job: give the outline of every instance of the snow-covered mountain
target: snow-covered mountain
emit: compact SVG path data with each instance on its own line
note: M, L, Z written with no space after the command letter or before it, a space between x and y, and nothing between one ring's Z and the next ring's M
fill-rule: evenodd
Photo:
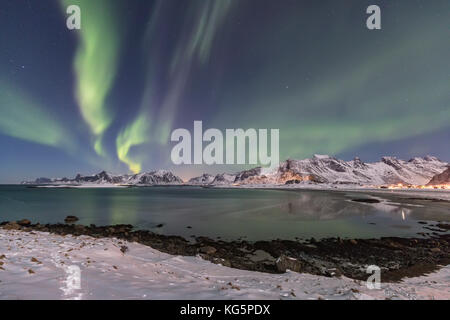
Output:
M241 185L276 185L314 183L319 184L366 185L406 184L423 185L437 180L448 179L448 163L431 156L427 156L423 158L414 158L408 161L401 160L394 157L383 157L380 162L364 163L358 157L349 162L325 155L316 155L312 158L301 160L287 160L283 162L276 168L270 171L260 168L246 170L233 174L225 173L214 175L206 174L190 179L188 185L214 185L223 186L236 184ZM128 185L174 185L183 184L182 180L169 171L160 170L132 175L114 175L103 171L94 175L84 176L79 174L73 179L64 178L58 179L39 178L30 182L22 182L22 184L55 185L87 185L117 184ZM443 172L447 170L447 177Z
M39 178L34 181L30 181L22 182L22 184L43 185L48 184L53 185L57 184L62 185L77 185L96 184L100 185L105 184L141 185L171 185L182 184L183 182L179 177L168 171L162 170L130 175L114 175L104 171L94 175L84 176L78 173L74 179L65 178L59 179Z
M151 185L174 184L182 184L183 180L169 171L163 170L156 171L152 171L152 172L136 174L129 177L126 181L127 184L138 184Z
M450 184L450 166L448 166L446 170L443 172L434 176L429 182L428 185L439 185Z
M192 178L188 181L189 184L194 185L206 185L211 184L214 180L215 176L208 174L204 174L198 177Z
M204 184L218 185L231 184L249 185L250 184L274 184L279 185L283 184L316 183L351 184L364 185L407 184L424 185L435 175L443 172L447 167L448 163L441 161L435 157L429 156L422 158L417 157L407 161L401 160L394 157L383 157L380 162L370 163L364 163L358 158L348 161L341 160L325 155L315 155L313 158L301 160L288 160L280 163L279 167L267 173L260 168L249 169L235 174L222 174L216 175L212 181L210 175ZM199 177L189 180L198 184L203 180Z

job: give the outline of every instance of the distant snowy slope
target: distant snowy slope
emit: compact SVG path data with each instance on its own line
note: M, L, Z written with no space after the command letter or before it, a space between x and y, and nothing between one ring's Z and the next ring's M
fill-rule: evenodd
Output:
M226 184L279 184L308 182L321 183L350 184L372 185L395 184L399 183L408 184L425 184L435 175L445 170L448 164L434 157L429 156L422 158L414 158L408 161L401 160L394 157L383 157L380 162L370 163L364 163L358 158L348 161L341 160L325 155L315 155L313 158L301 160L287 160L279 164L279 167L268 173L264 173L260 168L255 168L250 170L246 170L233 175L227 174L221 174L216 176L212 182L205 182L205 184L221 185ZM191 181L199 181L197 177Z
M425 185L436 175L440 174L447 169L448 163L431 156L427 156L423 158L416 157L408 161L401 160L394 157L383 157L380 162L364 163L358 158L346 161L325 155L316 155L312 158L301 160L287 160L283 162L276 168L270 171L257 168L246 170L233 174L225 173L214 175L206 174L190 179L188 184L195 185L213 185L224 186L236 184L243 185L251 185L272 184L276 185L293 184L308 182L320 184L352 184L363 185L406 184ZM149 172L131 175L114 175L103 171L94 175L84 176L79 174L73 179L64 178L58 179L39 178L30 182L23 182L23 184L51 185L58 184L63 185L67 184L88 185L118 184L131 185L150 185L183 184L182 180L171 172L163 170Z
M130 175L114 175L103 171L97 174L93 175L84 176L78 173L75 178L71 179L66 178L58 179L39 178L34 181L27 181L21 183L23 184L41 185L50 184L86 185L92 184L99 185L116 184L137 185L154 185L177 184L182 184L183 182L179 177L168 171L162 170Z

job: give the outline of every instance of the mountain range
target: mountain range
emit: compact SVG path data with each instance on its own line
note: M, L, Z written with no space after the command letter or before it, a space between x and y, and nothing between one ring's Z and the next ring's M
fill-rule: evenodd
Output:
M161 170L131 175L114 175L103 171L97 174L85 176L79 174L73 179L64 178L60 179L39 178L33 181L22 182L22 184L64 185L105 184L140 185L177 185L181 184L198 185L268 185L303 184L308 183L346 185L370 185L375 186L391 184L419 185L448 183L448 177L450 173L449 164L432 156L418 157L406 161L392 157L383 157L379 162L366 163L357 158L350 161L346 161L325 155L315 155L311 158L302 160L286 160L274 169L269 170L258 167L233 174L225 173L215 175L205 174L191 179L186 183L180 178L169 171Z
M358 158L348 161L340 160L336 158L324 155L316 155L312 158L301 160L287 160L283 162L275 169L269 172L259 168L243 171L233 175L229 174L219 174L214 176L206 174L189 180L189 184L199 185L206 184L216 185L237 184L241 185L270 184L278 185L285 184L316 183L320 184L365 185L407 184L422 185L427 184L435 175L440 174L447 168L448 163L431 156L427 156L423 158L416 157L408 161L401 160L394 157L383 157L380 162L364 163Z
M77 174L75 178L72 179L66 178L51 179L47 178L39 178L34 181L25 181L21 184L44 185L77 185L96 184L100 185L105 184L140 185L164 185L173 184L175 185L184 183L181 179L169 171L163 170L149 172L131 175L127 174L123 175L114 175L105 171L99 173L94 175L86 175Z

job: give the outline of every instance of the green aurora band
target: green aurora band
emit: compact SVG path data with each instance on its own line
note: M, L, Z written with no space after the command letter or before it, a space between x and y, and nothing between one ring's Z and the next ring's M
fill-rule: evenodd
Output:
M9 136L31 142L63 149L67 151L72 150L74 145L69 135L63 127L51 116L45 111L46 109L39 105L33 98L28 96L21 90L8 85L4 82L0 80L0 87L3 92L0 96L0 132Z
M124 163L128 165L129 170L134 173L138 173L141 171L142 167L141 163L137 160L130 157L129 152L131 147L139 145L148 142L149 133L148 120L146 114L140 114L135 120L119 133L116 140L117 155L120 160Z
M95 138L94 149L100 155L105 155L105 151L102 145L102 136L113 121L113 114L106 106L106 99L111 90L117 71L121 40L122 28L114 7L109 5L110 1L102 0L60 0L64 10L70 5L78 5L81 10L81 30L79 30L79 46L75 54L74 67L76 75L76 96L81 113Z
M168 143L174 118L178 110L183 103L182 98L184 94L192 72L193 67L197 64L204 65L208 62L215 36L219 31L225 20L235 5L232 0L223 0L219 1L192 1L186 13L185 19L186 25L190 25L189 22L194 21L191 27L180 30L180 40L172 54L171 60L166 71L168 78L172 80L162 101L159 103L160 107L155 116L154 136L158 137L157 142L163 145ZM165 16L164 5L164 1L160 0L157 5L152 17L143 42L143 47L151 50L152 44L155 40L158 34L158 30L155 26L160 22L160 19L171 19L170 13ZM151 90L155 81L153 71L156 67L152 66L154 62L151 58L147 72L146 91L140 107L148 109L151 104ZM146 52L143 54L147 55L150 53Z
M155 142L164 145L168 143L174 117L179 106L191 73L192 65L197 62L205 64L208 60L215 34L218 30L231 8L233 3L229 0L221 1L196 1L191 5L186 17L186 21L195 21L192 27L181 31L183 41L178 44L174 53L169 67L166 71L172 82L158 110L152 110L154 85L157 81L154 77L156 59L150 59L147 67L146 84L141 103L141 112L134 121L121 131L116 140L116 145L118 158L127 165L132 172L136 173L140 172L142 166L140 162L131 158L129 154L131 147L150 142L150 126L154 129L152 136L157 137ZM147 31L143 40L144 56L148 56L153 48L159 31L156 26L164 16L164 1L159 1L156 5L150 19ZM152 126L148 114L153 114L157 120Z

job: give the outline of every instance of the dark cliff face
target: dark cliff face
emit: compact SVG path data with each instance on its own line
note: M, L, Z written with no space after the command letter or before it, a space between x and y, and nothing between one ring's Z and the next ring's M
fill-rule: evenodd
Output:
M235 182L239 182L247 179L251 177L257 176L261 174L261 169L260 167L248 170L246 170L241 172L236 175Z
M441 173L434 176L427 185L437 185L450 184L450 165L445 171Z
M151 173L147 173L133 176L130 181L132 181L139 184L157 184L178 183L182 183L182 180L178 177L174 175L170 172L161 172L163 173L155 172L149 172Z
M382 160L382 162L392 167L397 170L401 170L402 169L402 165L400 161L394 157L383 157Z
M205 184L205 185L209 184L214 180L215 176L208 174L205 173L198 177L191 178L188 182L190 184L198 184L202 185Z

